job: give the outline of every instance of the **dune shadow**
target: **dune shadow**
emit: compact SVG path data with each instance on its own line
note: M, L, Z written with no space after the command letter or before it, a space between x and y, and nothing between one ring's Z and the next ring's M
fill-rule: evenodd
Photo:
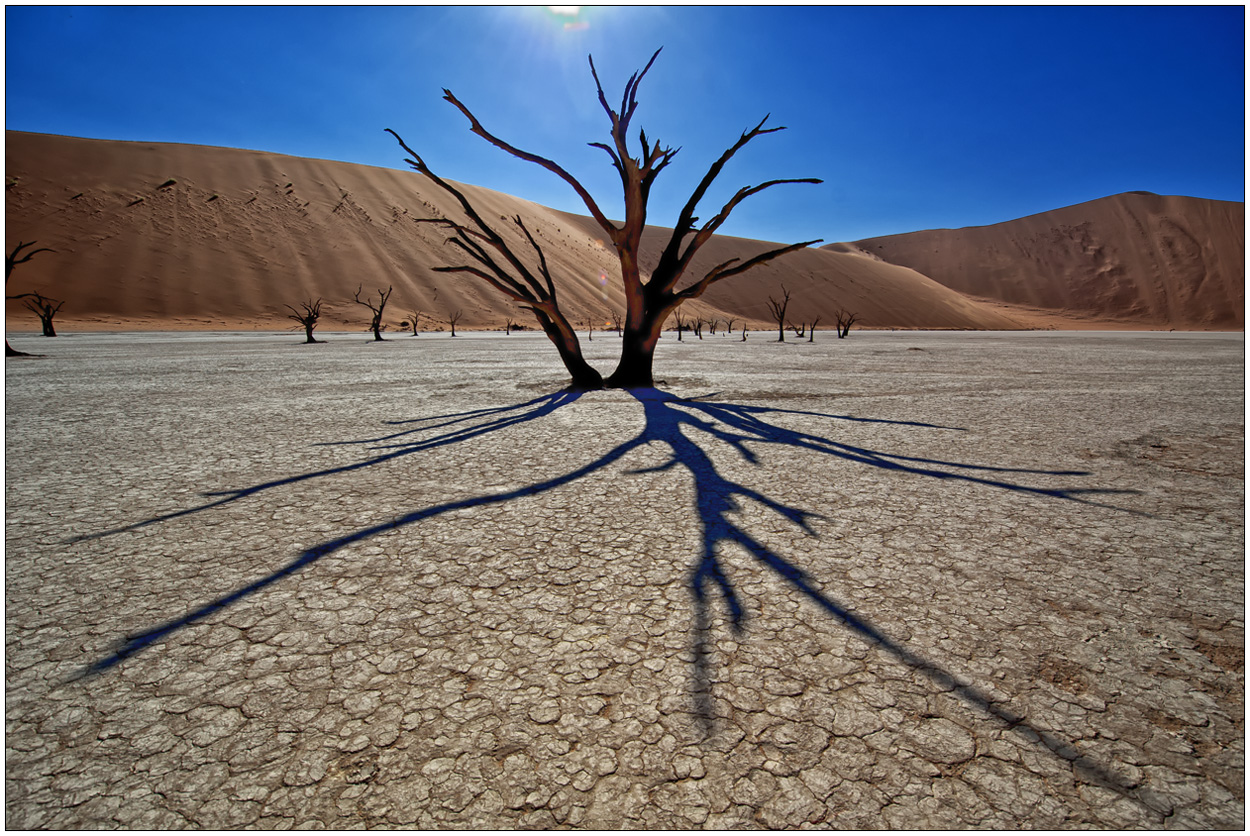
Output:
M692 605L691 709L707 735L713 734L715 673L711 661L713 606L723 606L731 630L740 634L747 630L747 610L723 560L727 548L740 550L858 637L924 676L939 690L951 693L984 716L1074 765L1085 780L1128 794L1133 790L1124 780L1080 753L1072 743L1030 724L983 691L893 639L850 605L826 594L802 567L767 546L734 516L746 500L757 504L815 538L817 513L780 502L761 491L723 475L708 452L719 444L749 464L761 464L771 447L927 479L963 483L1036 497L1040 500L1080 503L1136 514L1141 513L1096 501L1093 497L1137 491L1077 487L1057 488L1025 484L1030 477L1088 477L1089 471L995 467L893 453L847 444L809 429L797 430L783 426L782 417L797 416L805 427L824 422L850 421L886 424L917 431L962 432L963 428L720 402L711 395L686 400L653 388L631 391L646 418L641 431L596 458L553 477L506 490L421 507L381 524L350 531L304 550L281 568L162 623L124 637L112 652L80 671L78 678L100 675L163 639L305 569L322 558L360 541L460 510L500 504L548 492L601 472L644 446L656 444L667 453L660 465L625 472L628 478L679 468L693 480L694 508L702 538L687 579ZM403 428L371 438L334 443L369 447L369 455L353 463L272 480L241 489L204 494L212 501L78 539L100 538L207 511L304 481L361 470L384 462L504 432L548 416L579 399L576 392L560 392L513 405L386 423Z

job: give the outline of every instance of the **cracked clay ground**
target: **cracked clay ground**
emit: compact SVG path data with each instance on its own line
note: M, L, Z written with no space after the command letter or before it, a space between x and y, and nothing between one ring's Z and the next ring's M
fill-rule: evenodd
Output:
M10 828L452 827L1239 828L1244 826L1244 335L879 333L780 345L766 334L661 342L662 391L562 395L554 351L537 335L396 335L376 346L351 333L308 347L291 334L12 335L15 347L47 356L6 361L6 825ZM618 340L599 333L585 348L604 367Z

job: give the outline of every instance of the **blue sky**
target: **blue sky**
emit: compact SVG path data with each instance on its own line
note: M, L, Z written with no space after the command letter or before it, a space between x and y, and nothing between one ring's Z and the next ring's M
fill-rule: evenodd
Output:
M219 145L401 168L403 154L383 128L394 128L442 175L585 214L573 191L548 172L514 159L469 133L464 118L440 97L447 86L493 131L521 148L558 160L586 184L610 216L619 217L619 183L606 155L585 143L606 140L607 121L596 99L586 55L593 54L610 102L618 106L625 80L662 45L663 52L642 84L634 126L682 151L658 180L652 198L650 222L668 226L713 159L767 113L788 131L758 138L736 156L699 212L708 219L738 187L780 177L821 177L825 184L778 186L739 206L723 233L772 240L846 240L925 229L989 224L1129 190L1243 201L1245 176L1244 7L580 7L575 17L541 7L268 7L6 7L6 12L6 128L98 138Z

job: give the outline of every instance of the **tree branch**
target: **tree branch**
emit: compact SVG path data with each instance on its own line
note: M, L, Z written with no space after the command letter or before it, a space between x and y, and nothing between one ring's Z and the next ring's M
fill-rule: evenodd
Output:
M744 187L708 222L698 232L695 239L687 243L683 252L683 240L693 231L697 219L694 214L699 203L725 166L740 149L759 136L784 130L784 127L764 128L770 115L766 115L755 127L743 132L739 139L714 162L679 214L678 221L656 267L654 274L669 277L665 291L671 291L700 248L724 222L735 207L743 200L769 187L783 183L821 183L821 179L813 178L769 181L754 187Z
M487 131L467 107L457 99L450 90L444 89L444 99L458 108L470 121L471 131L497 147L520 159L536 164L554 173L571 186L582 200L594 219L615 240L619 230L608 220L590 194L574 176L552 160L524 151L515 147Z
M677 293L673 296L686 300L698 298L713 284L745 272L755 267L787 254L821 242L823 239L798 243L764 252L736 266L729 267L739 259L732 259L712 269L701 280Z

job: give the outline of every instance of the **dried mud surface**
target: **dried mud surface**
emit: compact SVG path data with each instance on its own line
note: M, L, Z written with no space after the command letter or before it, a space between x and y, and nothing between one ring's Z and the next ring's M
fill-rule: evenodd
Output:
M537 335L397 336L380 345L348 333L305 347L292 335L199 334L10 335L18 348L47 355L6 361L6 826L10 828L578 827L715 828L1242 828L1244 823L1244 338L1241 334L867 333L778 346L765 333L661 343L662 392L563 394L553 351ZM617 339L597 333L588 353L606 359Z

